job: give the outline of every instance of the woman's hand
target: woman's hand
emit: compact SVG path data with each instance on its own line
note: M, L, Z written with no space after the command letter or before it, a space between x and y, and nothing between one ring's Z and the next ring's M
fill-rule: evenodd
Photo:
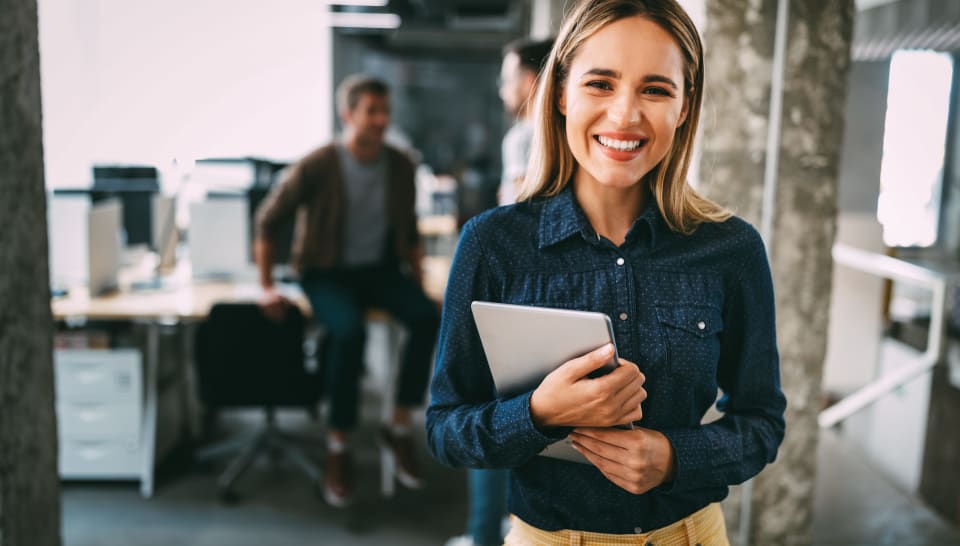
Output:
M665 482L672 480L675 472L674 452L671 444L662 433L648 429L640 428L629 430L610 428L601 429L593 428L577 428L569 436L575 449L582 454L612 482L630 493L641 494Z
M614 354L612 343L584 355L568 361L549 374L534 391L530 399L530 411L535 424L542 427L577 426L606 427L630 423L641 419L642 413L640 406L647 395L643 387L645 378L634 363L620 358L620 364L612 372L597 378L585 377L590 373L610 362Z

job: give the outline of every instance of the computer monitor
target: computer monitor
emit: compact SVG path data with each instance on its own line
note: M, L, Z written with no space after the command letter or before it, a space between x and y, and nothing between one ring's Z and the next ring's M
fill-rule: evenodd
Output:
M152 201L152 246L158 254L157 271L171 270L175 265L176 257L176 249L179 238L175 215L176 211L176 199L172 196L154 194Z
M118 200L112 199L95 204L90 208L87 225L88 272L87 279L88 290L91 295L98 295L115 290L118 286L118 274L120 263L121 246L120 241L121 220L123 213L123 204Z
M204 201L190 204L189 250L193 278L242 278L255 275L255 270L249 262L250 243L249 236L249 214L247 201L243 195L225 195L208 198Z
M62 291L72 286L85 283L87 278L88 243L86 227L91 206L88 194L83 192L55 192L48 197L48 226L49 270L51 287L56 291Z
M95 165L93 169L94 182L90 190L91 199L94 203L113 198L121 199L123 206L123 228L125 232L127 245L145 245L152 247L153 240L152 227L152 197L159 192L159 182L156 168L148 166L129 166Z

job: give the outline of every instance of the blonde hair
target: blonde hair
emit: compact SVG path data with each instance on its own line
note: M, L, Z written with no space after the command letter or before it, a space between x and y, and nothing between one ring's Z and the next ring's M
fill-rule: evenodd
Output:
M722 222L732 214L719 205L698 194L686 181L700 115L703 92L703 60L702 45L697 30L687 14L674 0L583 0L567 15L540 76L533 105L534 132L527 172L519 196L519 200L555 196L569 184L577 164L566 140L565 123L557 104L573 60L580 46L596 32L612 22L634 16L641 16L660 26L674 38L684 57L684 99L689 101L686 120L677 128L673 144L664 157L644 178L664 218L671 229L686 234L692 233L699 224L706 222Z

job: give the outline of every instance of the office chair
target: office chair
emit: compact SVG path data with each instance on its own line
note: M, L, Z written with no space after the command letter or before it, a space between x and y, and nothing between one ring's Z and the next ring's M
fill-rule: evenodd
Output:
M274 409L281 407L301 407L316 419L317 406L322 395L321 374L305 370L304 341L305 318L296 306L289 306L284 322L278 323L267 319L255 303L220 303L213 306L206 321L198 326L195 348L198 394L207 411L213 413L222 408L247 407L263 407L266 412L266 426L251 440L244 442L235 441L202 449L197 452L198 460L207 460L242 446L241 450L218 479L218 495L223 502L232 503L239 499L234 486L240 477L259 456L265 453L285 455L309 477L318 492L322 489L319 469L294 442L295 438L280 431L275 424Z

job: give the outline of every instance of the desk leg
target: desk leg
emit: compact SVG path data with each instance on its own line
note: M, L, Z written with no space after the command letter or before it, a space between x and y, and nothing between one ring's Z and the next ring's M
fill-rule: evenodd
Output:
M393 415L396 403L397 380L400 371L403 330L401 326L392 319L387 319L383 323L386 330L387 342L387 348L386 355L387 365L381 397L382 423L388 427L393 421ZM395 462L392 457L381 453L381 495L387 498L393 497L395 493Z
M387 360L381 401L382 423L388 424L392 423L397 386L397 380L402 357L401 353L402 333L402 327L392 319L388 319L382 322L386 331L387 343Z
M141 434L141 495L145 498L151 498L153 494L154 478L154 466L158 402L158 386L159 342L159 323L155 321L145 323L147 333L145 363L145 378L144 391L145 401Z
M197 441L201 434L201 428L196 394L196 387L194 349L196 331L195 324L191 322L182 322L181 327L181 332L183 336L183 354L180 360L182 367L180 373L181 382L180 386L181 400L181 408L185 417L188 436L191 442Z

